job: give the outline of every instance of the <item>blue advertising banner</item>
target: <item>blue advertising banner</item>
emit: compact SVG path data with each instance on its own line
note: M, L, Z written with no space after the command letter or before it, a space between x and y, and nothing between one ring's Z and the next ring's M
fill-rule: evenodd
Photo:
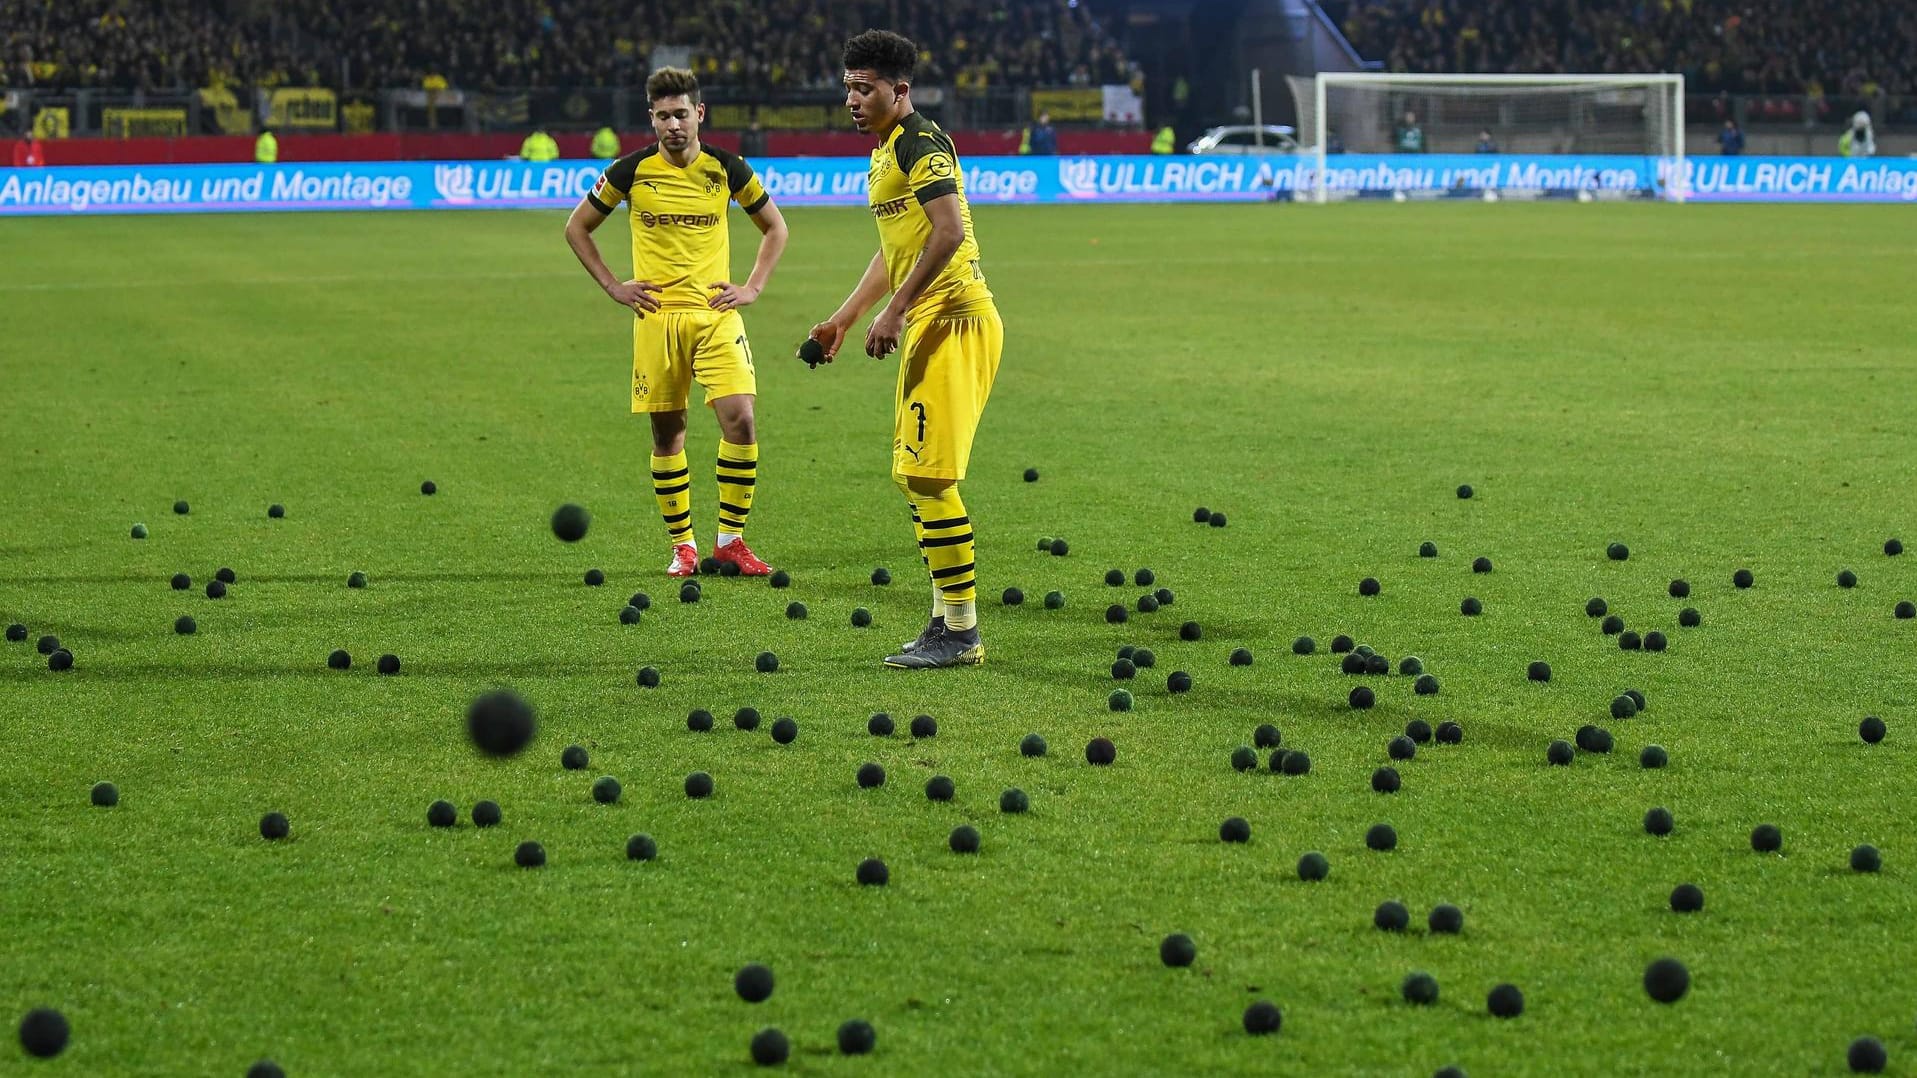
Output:
M591 188L601 166L599 162L470 161L255 165L176 165L0 169L0 216L410 209L570 208ZM1257 200L1307 195L1317 179L1313 157L1201 156L978 157L966 161L966 190L975 203L1087 203ZM1350 155L1327 158L1327 186L1339 194L1434 194L1489 191L1608 192L1661 196L1669 190L1669 162L1655 157L1606 155ZM1810 157L1703 157L1685 161L1688 192L1697 201L1812 201L1917 202L1917 160ZM868 161L862 158L765 159L755 163L768 193L786 205L863 205Z

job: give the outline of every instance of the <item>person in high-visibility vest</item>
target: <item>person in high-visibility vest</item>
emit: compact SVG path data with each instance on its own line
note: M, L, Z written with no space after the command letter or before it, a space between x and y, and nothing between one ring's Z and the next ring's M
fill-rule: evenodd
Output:
M264 165L277 163L279 152L277 140L275 135L271 128L265 128L257 138L255 148L255 163Z
M556 160L559 156L559 150L555 139L541 129L534 129L523 142L519 155L524 162L544 162Z
M1153 154L1170 154L1175 151L1176 135L1174 129L1171 125L1166 125L1157 132L1151 143L1150 149Z
M590 147L590 152L595 159L610 160L620 156L621 148L618 136L610 126L600 128L594 135Z

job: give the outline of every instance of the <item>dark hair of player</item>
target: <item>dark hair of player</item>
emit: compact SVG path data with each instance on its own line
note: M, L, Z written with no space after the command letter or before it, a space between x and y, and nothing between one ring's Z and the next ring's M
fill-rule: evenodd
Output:
M913 75L918 55L918 48L912 41L892 31L868 30L848 40L843 49L843 66L848 71L869 70L890 82L909 82Z
M690 70L669 67L659 69L648 78L645 88L650 102L670 97L685 96L692 105L700 103L700 88L696 77Z

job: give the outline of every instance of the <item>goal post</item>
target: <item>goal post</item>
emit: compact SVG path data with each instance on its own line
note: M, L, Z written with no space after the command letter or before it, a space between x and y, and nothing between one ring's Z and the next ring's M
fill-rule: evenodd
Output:
M1504 197L1649 198L1685 202L1686 184L1682 75L1420 75L1362 72L1321 72L1313 78L1290 79L1302 130L1308 139L1310 197L1317 201L1349 197Z

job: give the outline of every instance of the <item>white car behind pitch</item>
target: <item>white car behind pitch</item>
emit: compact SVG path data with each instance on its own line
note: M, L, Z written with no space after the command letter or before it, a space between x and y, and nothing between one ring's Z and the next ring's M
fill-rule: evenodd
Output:
M1252 125L1233 125L1214 127L1187 146L1188 151L1195 155L1295 154L1300 151L1295 128L1287 125L1267 125L1260 127Z

